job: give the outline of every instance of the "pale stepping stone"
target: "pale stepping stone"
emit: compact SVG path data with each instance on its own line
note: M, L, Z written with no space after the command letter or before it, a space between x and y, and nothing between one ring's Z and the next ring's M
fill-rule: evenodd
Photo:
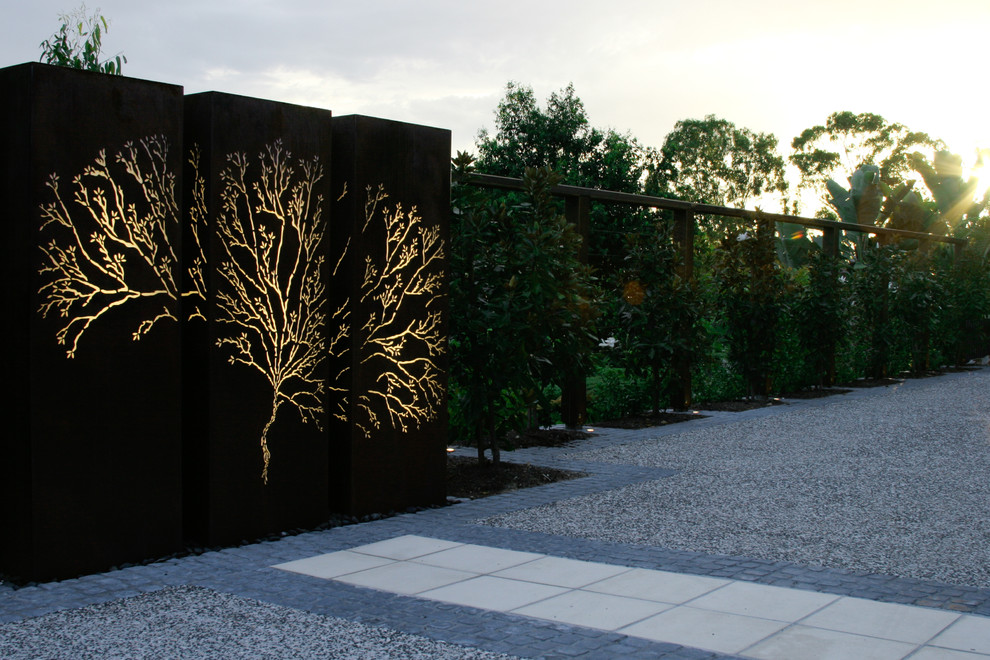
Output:
M840 596L828 594L741 582L734 582L689 602L691 607L790 622L795 622L837 600Z
M804 660L902 660L917 647L913 644L799 625L795 625L744 651L742 655L763 660L793 660L797 658ZM913 660L918 656L911 656Z
M514 610L513 613L593 628L612 631L656 614L673 606L668 604L582 591L572 591L567 593Z
M381 566L392 563L390 559L362 554L349 551L340 551L283 563L273 566L279 569L326 579L336 578L343 575Z
M805 625L923 645L959 618L959 614L946 611L892 603L885 603L855 598L843 597L800 622Z
M953 649L990 655L990 618L970 615L964 615L940 634L928 643L933 646L945 647Z
M972 653L961 651L929 646L921 648L916 654L910 656L909 660L986 660L989 656L984 654Z
M770 620L680 606L666 611L645 620L620 629L618 633L729 654L736 654L778 632L790 624Z
M466 580L475 576L471 573L410 562L393 562L387 565L341 576L334 579L345 583L408 595L415 594Z
M443 540L413 535L406 535L354 548L350 551L398 560L408 560L428 554L456 547L463 544Z
M584 590L675 604L686 602L711 591L729 584L730 580L638 568L629 570L616 576L585 586Z
M495 572L505 568L528 562L544 557L542 554L516 551L477 545L465 544L456 547L416 558L416 562L482 574Z
M472 579L418 594L422 597L483 609L506 612L567 592L565 588L493 577L489 576L480 576Z
M554 557L544 557L497 572L496 576L558 586L577 588L629 571L628 567Z

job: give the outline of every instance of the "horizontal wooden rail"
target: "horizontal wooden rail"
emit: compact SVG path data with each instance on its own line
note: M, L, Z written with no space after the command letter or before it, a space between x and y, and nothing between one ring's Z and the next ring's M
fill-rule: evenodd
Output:
M714 215L752 219L757 215L757 211L697 203L645 195L560 184L550 189L553 194L568 197L585 197L592 200L672 210L690 211L697 214ZM770 213L760 213L765 217L774 221L794 224L820 229L829 229L895 236L962 245L966 244L966 239L913 231L842 222L823 219ZM468 184L511 190L523 190L523 179L485 174L473 173L468 175Z

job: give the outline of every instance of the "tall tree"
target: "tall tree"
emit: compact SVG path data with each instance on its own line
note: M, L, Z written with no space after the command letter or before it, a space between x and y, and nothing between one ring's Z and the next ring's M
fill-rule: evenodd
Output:
M540 106L531 87L509 81L506 91L495 112L495 133L480 130L477 141L478 157L475 165L478 172L522 178L527 168L549 168L560 174L562 183L573 185L635 193L641 192L647 151L631 135L592 127L583 103L571 84L551 94L544 105ZM627 232L649 229L651 221L643 211L626 207L596 204L592 207L588 259L604 274L612 273L620 267L624 252L624 237Z
M460 153L454 161L453 210L451 226L450 279L450 314L451 376L458 401L453 425L477 443L480 460L486 448L491 448L493 462L499 461L499 442L509 430L520 430L526 426L525 415L546 384L560 377L564 369L591 348L594 316L592 301L594 294L589 270L577 260L582 239L558 212L549 192L560 176L548 169L529 168L524 174L524 203L511 205L494 198L489 192L463 183L472 168L472 158Z
M123 54L118 54L109 58L101 60L102 43L103 35L109 30L109 21L101 15L99 8L91 15L87 14L86 5L82 4L79 8L70 13L60 15L61 26L51 37L40 44L42 53L40 61L49 64L118 75L122 75L122 66L127 60Z
M911 168L910 159L912 153L920 147L941 147L941 142L922 132L911 131L902 124L891 122L876 114L844 111L830 114L824 125L817 125L805 130L791 142L794 153L789 158L802 174L799 189L808 189L824 194L827 180L845 181L862 165L877 165L880 181L892 187L900 182Z
M756 132L712 115L708 115L703 119L688 119L679 121L668 135L659 151L654 156L654 163L647 180L647 191L654 194L669 195L692 201L725 206L742 206L767 193L785 193L788 187L784 177L784 161L777 151L778 140L773 134Z

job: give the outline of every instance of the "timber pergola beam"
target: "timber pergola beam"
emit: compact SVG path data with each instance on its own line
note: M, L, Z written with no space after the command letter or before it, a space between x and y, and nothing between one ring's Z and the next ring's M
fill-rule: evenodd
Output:
M556 195L568 197L585 197L591 200L672 210L687 211L697 214L753 219L759 215L770 220L826 230L833 229L940 242L962 246L966 244L966 239L905 230L842 222L824 219L779 214L690 202L659 197L561 184L552 187L551 192ZM523 180L518 178L473 173L468 176L467 182L475 185L512 190L523 190Z

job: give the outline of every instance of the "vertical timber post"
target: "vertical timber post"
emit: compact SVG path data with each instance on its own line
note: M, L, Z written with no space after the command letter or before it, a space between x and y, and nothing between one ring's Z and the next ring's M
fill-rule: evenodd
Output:
M677 274L685 281L694 282L694 244L695 222L693 210L677 209L674 213L674 239L680 253L680 257ZM691 405L692 395L691 358L690 353L682 348L675 353L673 360L673 372L668 393L671 407L677 410L685 410ZM690 329L682 327L677 330L679 334L685 334Z
M587 412L587 389L586 376L582 369L575 365L576 361L565 367L564 385L562 389L561 408L562 419L566 427L573 428L583 423ZM590 198L586 196L566 196L565 201L565 216L568 222L574 225L582 240L578 257L581 263L586 264L588 260L588 246L590 231Z

